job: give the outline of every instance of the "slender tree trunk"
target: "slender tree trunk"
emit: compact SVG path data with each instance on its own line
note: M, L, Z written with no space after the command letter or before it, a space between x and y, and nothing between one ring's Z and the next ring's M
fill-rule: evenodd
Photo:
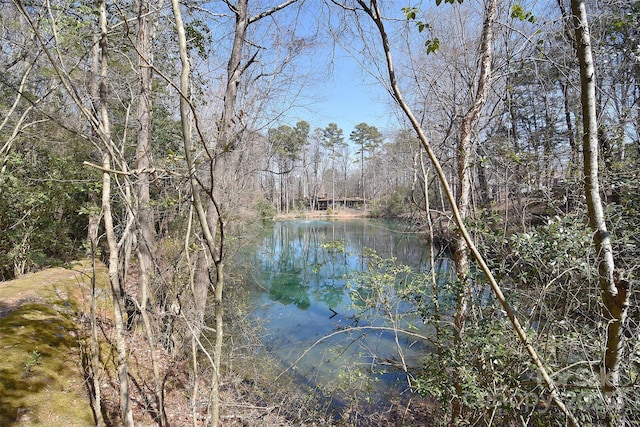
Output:
M92 382L94 403L93 408L95 416L96 426L103 427L105 423L102 413L101 396L101 380L100 345L98 332L97 319L97 313L95 266L95 257L98 244L98 235L101 216L96 193L90 191L89 197L88 232L88 240L90 244L91 251L90 255L92 264L91 291L91 301L90 314L92 341L91 357L92 369ZM94 33L91 54L90 92L91 100L94 111L99 111L99 83L100 61L100 52L99 37L97 33ZM99 137L94 129L93 136Z
M223 338L223 306L224 272L224 264L220 261L215 262L216 272L216 276L214 296L215 336L214 360L211 383L212 383L210 404L211 408L211 427L217 427L219 422L220 414L219 396L220 380L221 376L219 371L221 366L221 361Z
M220 401L219 396L221 357L223 337L223 306L222 302L224 279L222 257L223 239L224 235L223 226L219 213L219 208L214 200L213 177L218 175L218 166L226 160L224 153L234 149L237 137L232 128L234 120L238 90L242 74L251 63L253 58L246 65L241 64L247 29L249 24L248 5L248 0L238 0L237 4L231 9L235 15L234 39L227 67L227 80L222 113L218 135L218 145L215 150L216 156L211 165L211 175L212 179L207 209L208 226L219 229L219 246L217 252L212 252L210 260L215 264L214 315L216 328L212 371L210 401L211 419L211 427L217 427L219 423L220 411ZM284 190L281 183L281 197ZM202 286L197 281L195 286ZM207 285L211 282L209 278Z
M127 427L133 427L134 423L130 400L128 376L128 369L124 319L124 299L125 293L119 268L120 262L120 249L115 235L111 205L111 178L110 174L111 162L110 147L105 147L102 160L103 172L102 205L105 229L109 250L109 279L113 298L116 341L118 356L117 373L119 384L120 411L123 424ZM100 123L102 130L102 139L107 144L112 143L107 103L108 98L107 93L108 46L106 8L106 1L102 0L100 4L100 28L101 32L100 41L101 60L100 77Z
M238 0L237 4L231 9L235 16L235 20L234 37L232 47L227 66L227 80L224 99L223 112L220 120L219 137L219 145L223 152L233 149L234 143L232 136L232 126L240 80L243 72L252 61L242 67L241 63L244 45L246 42L246 32L249 24L248 5L248 0Z
M335 210L335 151L334 153L332 148L332 209Z
M479 201L480 206L485 207L489 205L490 199L490 195L487 178L486 174L485 167L481 162L477 162L476 166L477 172L479 192Z
M430 274L432 289L432 297L434 305L434 315L433 317L435 326L436 336L439 336L440 328L440 321L439 288L437 280L437 274L435 268L434 245L434 234L433 223L430 210L430 204L428 187L429 173L430 172L425 166L425 162L423 158L423 150L419 150L418 156L414 156L420 165L423 183L424 199L424 206L429 236L429 252Z
M361 149L361 169L360 188L361 194L363 201L363 205L366 205L365 183L364 176L364 144L362 144Z
M152 101L151 97L152 69L152 42L149 27L150 4L148 0L139 0L138 23L136 39L138 55L139 91L138 97L137 116L138 123L136 161L136 169L140 170L136 184L137 202L137 219L136 223L138 234L136 251L139 265L139 285L137 299L149 348L154 382L154 391L159 426L163 426L167 423L164 405L164 390L158 362L157 348L148 308L150 301L150 280L153 273L153 249L155 240L153 212L151 206L149 169L151 165L151 159Z
M96 279L95 258L97 243L97 239L91 239L91 266L92 270L91 281L91 302L90 311L91 333L91 348L90 352L91 366L91 374L93 397L93 410L97 427L102 427L106 425L102 414L101 393L101 378L100 345L97 322Z
M137 253L140 276L138 294L138 302L142 308L146 309L149 302L149 282L153 267L153 260L154 226L153 212L150 203L150 182L148 170L151 164L151 128L152 124L151 115L152 108L151 89L151 67L152 57L148 20L150 9L148 0L139 0L138 23L136 42L139 55L138 62L138 90L137 119L138 123L136 158L136 169L140 170L136 181L137 203L137 222L138 238Z
M576 143L575 133L573 127L573 122L570 108L569 91L569 84L560 81L560 85L563 93L563 101L565 122L567 127L568 137L571 153L570 174L574 170L578 162L578 158L579 152L578 147Z
M194 284L194 295L202 295L202 304L195 313L196 325L203 325L206 298L211 281L209 275L211 264L215 265L214 313L216 328L216 341L214 345L213 374L211 385L211 426L217 426L219 422L219 390L221 355L223 335L222 300L224 281L223 271L224 237L224 222L221 216L221 207L216 198L216 192L223 184L216 184L216 179L222 176L221 171L225 169L227 158L225 154L234 150L243 130L240 117L235 117L238 90L242 75L255 60L257 52L246 62L242 63L247 28L251 23L268 16L296 1L288 0L260 14L250 17L248 13L248 0L238 0L235 4L225 2L235 17L234 37L227 67L227 77L222 114L218 124L218 140L215 147L208 147L201 141L209 157L209 170L208 185L198 180L192 159L191 120L190 116L193 112L189 100L190 69L185 31L178 1L172 0L172 6L176 22L182 68L180 83L180 108L185 155L189 170L194 209L198 215L204 242L209 253L199 257ZM205 209L200 196L201 189L207 193L207 205ZM192 331L194 342L198 341L201 329ZM235 123L240 123L239 131L233 127Z
M624 406L620 384L620 365L623 357L624 337L624 326L628 311L630 290L628 282L616 274L610 236L607 229L599 187L598 144L598 128L596 110L595 81L595 72L591 48L591 41L585 5L583 0L572 0L571 4L574 21L577 45L577 54L580 66L581 88L581 99L583 114L583 154L586 198L589 218L598 260L599 281L603 305L603 313L607 321L604 361L604 376L603 389L611 406L611 416L610 425L626 426L623 414Z
M116 338L116 345L118 354L117 373L119 384L120 410L123 424L127 427L131 427L134 425L129 392L126 341L125 337L126 333L124 322L124 290L119 269L119 250L114 230L111 208L111 179L109 171L111 164L110 154L104 153L102 166L105 170L103 174L103 182L102 203L105 227L109 249L109 256L108 269L114 307L114 315Z
M233 119L240 79L245 68L241 66L242 54L246 35L246 31L249 24L248 9L248 0L239 0L232 10L235 15L235 27L233 43L227 66L227 79L222 114L219 122L218 135L218 143L214 151L215 158L211 159L210 168L210 185L213 186L213 178L216 174L218 166L224 161L224 153L234 149L235 140L232 134ZM206 302L209 287L211 283L209 276L209 270L214 260L209 256L199 256L196 271L195 284L196 294ZM206 211L210 221L209 227L215 228L218 221L216 217L216 208L213 198L213 187L208 190L209 196ZM204 320L205 304L199 304L195 316L196 325L201 325ZM280 205L282 210L282 183L281 181ZM196 330L196 339L199 339L200 330ZM215 236L216 232L211 232ZM202 266L202 262L207 263Z
M210 218L213 210L218 211L218 207L213 201L213 194L209 193L209 204L213 204L213 209L207 213L204 208L200 194L201 188L197 180L196 173L192 156L193 146L191 134L191 108L189 100L190 76L190 68L185 30L178 0L172 0L172 6L177 28L180 56L182 67L180 81L180 110L183 140L185 157L190 175L190 182L193 200L193 206L199 221L204 242L208 253L212 258L217 268L216 295L220 295L220 303L222 292L222 265L219 257L220 249L216 247L215 241L210 225ZM221 355L219 351L214 355L211 391L211 426L217 426L219 419L219 403L218 392ZM205 281L202 276L199 283L196 276L194 286L194 295L200 292L206 297L208 291L209 279ZM221 349L222 341L222 327L216 329L216 341L214 351ZM208 261L204 260L197 268L196 274L204 275ZM198 342L200 331L192 331L192 342ZM216 307L216 315L222 315L221 303L219 309ZM222 326L222 317L216 319L216 324ZM223 236L221 229L220 246L222 243ZM204 317L204 308L202 313L195 313Z
M483 106L484 107L489 89L492 72L491 65L493 54L492 46L494 25L496 18L497 0L491 0L486 10L481 38L480 57L480 73L474 98L474 102L472 106L462 119L457 153L458 175L460 186L456 203L463 221L469 216L471 205L471 176L472 172L470 159L473 153L472 139L474 130L477 126ZM458 296L458 302L454 322L459 334L463 334L465 320L467 316L471 287L469 275L469 255L468 246L461 232L456 234L456 246L454 254L454 258L456 265L456 273L461 286Z

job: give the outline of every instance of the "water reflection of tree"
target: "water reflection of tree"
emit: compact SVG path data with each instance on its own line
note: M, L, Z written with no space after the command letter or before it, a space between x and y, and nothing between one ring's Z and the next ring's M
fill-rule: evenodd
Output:
M260 269L271 300L287 305L294 305L302 310L306 310L315 303L321 303L330 309L339 309L345 305L346 285L346 277L354 271L366 272L368 263L367 248L378 248L384 255L397 254L404 263L418 267L418 271L427 268L423 251L417 250L412 233L397 232L383 225L366 222L349 221L343 222L277 223L271 234L263 240L257 262L253 265ZM361 292L366 293L368 288L363 285ZM438 265L437 270L447 267ZM422 304L414 298L413 303Z
M294 304L298 308L302 310L308 309L311 304L308 292L309 286L305 286L302 280L300 280L300 270L297 271L285 272L278 274L274 274L270 281L271 285L269 291L269 297L274 301L280 302L284 305Z
M319 285L314 288L313 294L316 301L322 302L326 304L328 308L333 309L341 305L344 295L344 291L345 285L343 282L341 285L337 286L331 283L324 282L324 283Z
M308 291L309 287L305 275L305 263L304 258L305 248L304 241L298 233L290 227L283 225L274 228L270 246L272 249L269 253L268 258L264 259L263 268L267 266L269 289L269 298L285 305L293 304L302 311L310 308L311 302Z

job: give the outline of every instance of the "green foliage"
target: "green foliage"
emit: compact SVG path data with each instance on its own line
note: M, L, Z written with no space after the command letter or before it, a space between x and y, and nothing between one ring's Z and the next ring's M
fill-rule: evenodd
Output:
M562 217L556 216L548 219L546 223L527 232L513 234L510 238L510 252L507 264L509 269L509 277L513 280L524 285L536 283L547 283L566 271L570 271L572 278L583 276L587 273L589 260L585 256L591 242L591 236L582 218L574 215L569 215Z
M347 241L345 240L335 240L327 242L320 244L321 248L327 251L330 255L337 255L346 253L346 249Z
M493 419L494 425L506 425L518 419L518 415L534 408L538 400L538 384L530 379L535 379L535 371L522 351L516 337L505 325L503 321L490 317L470 326L466 331L464 340L455 342L454 330L443 328L437 338L436 349L425 356L421 371L413 381L414 390L421 395L436 398L445 410L449 412L452 400L461 398L462 410L462 419L456 421L456 425L472 425L472 420ZM532 383L523 389L523 382Z
M211 42L211 32L206 22L195 20L185 25L185 31L187 40L190 48L195 50L201 58L206 59L207 55L207 47Z
M258 218L263 222L268 222L272 221L276 213L276 210L270 202L265 198L263 197L258 200L254 207L258 215Z
M519 19L521 21L527 21L531 23L536 23L536 17L529 11L525 11L521 4L514 4L511 9L511 15L510 13L511 18L515 19Z
M298 160L302 149L307 144L310 126L307 121L299 121L293 129L287 125L282 125L277 128L273 128L268 131L269 140L275 152L280 156L283 161L287 160L292 161Z
M407 20L412 20L416 19L416 16L419 11L420 10L416 7L404 7L401 9Z
M20 140L15 149L10 153L7 163L7 168L0 182L0 277L10 278L41 267L71 260L82 246L82 242L85 236L86 218L78 214L85 205L89 188L85 179L88 174L81 164L80 159L84 157L81 146L71 139L64 143L55 142L56 132L44 127L41 132L50 132L50 140Z
M617 256L617 266L628 272L636 271L636 279L640 268L637 262L640 258L640 236L637 231L640 214L640 191L638 166L639 162L635 160L635 166L633 161L616 165L609 178L613 182L609 185L614 189L611 197L616 200L608 204L606 211L607 221L610 227L614 252Z
M398 263L396 258L384 259L372 250L368 250L364 255L367 259L367 270L353 274L350 281L348 283L352 293L352 299L355 305L362 308L371 309L387 309L386 305L391 305L398 302L398 297L402 297L409 289L414 289L408 280L411 270L408 266L404 265Z
M331 157L334 158L336 157L336 149L340 147L345 145L343 133L342 129L338 127L336 123L329 123L325 129L323 129L323 146L331 151Z
M439 49L439 41L438 37L433 39L427 40L426 39L425 44L427 54L436 53Z
M414 330L418 327L417 323L428 321L433 317L435 310L435 301L441 297L433 295L433 284L429 274L416 272L409 267L398 262L396 258L383 258L373 250L369 249L362 255L366 260L366 269L350 274L347 283L354 306L365 316L369 313L380 317L396 327ZM443 289L449 278L447 270L436 273L437 286Z
M545 223L505 237L500 225L503 219L498 216L483 216L480 222L482 226L473 228L482 238L483 252L488 255L493 270L497 274L520 321L531 326L531 340L554 376L562 391L562 398L584 425L604 425L608 408L601 394L598 366L602 356L601 344L604 340L603 320L599 305L600 297L591 232L584 214L578 210L572 213L547 218ZM533 409L538 395L543 407L551 407L541 381L529 373L514 383L519 399L503 399L500 413L527 414L531 420L546 425L562 425L554 411ZM635 247L634 234L628 227L638 222L627 216L625 211L632 206L633 191L629 187L621 199L622 205L610 206L609 212L616 260L621 264L630 265L628 255L632 255ZM626 402L635 401L634 392L626 388L637 374L637 345L629 344L628 356L624 363L622 392ZM637 325L633 321L628 325L630 334L637 334ZM626 410L632 413L638 410L634 404L629 404ZM514 400L525 402L518 406Z
M28 356L27 359L24 364L25 370L28 372L30 372L32 368L36 365L40 363L42 356L42 354L36 349L37 350L33 350Z
M429 54L438 53L440 40L437 37L432 39L427 39L424 44L426 48L426 53ZM405 17L409 21L416 20L416 17L420 10L416 7L403 7L402 10ZM426 29L430 29L430 25L423 21L419 20L415 22L415 24L420 34ZM453 4L456 0L445 0L445 2ZM436 4L439 5L441 4L442 0L436 0ZM460 4L464 0L457 0Z
M402 8L403 13L408 21L416 20L416 16L419 11L420 10L416 7L406 7ZM417 26L419 32L423 32L425 29L429 28L429 24L425 23L422 21L417 21L416 24L416 28Z
M359 148L356 154L364 154L364 152L372 152L382 144L383 136L375 126L371 126L363 122L356 125L354 129L350 134L350 139Z
M370 215L375 218L398 218L407 213L411 212L412 206L411 202L410 189L402 188L398 188L396 191L389 195L385 195L380 199L373 202L371 206L371 211Z
M516 232L505 236L503 226L504 217L497 213L489 215L485 213L471 226L477 234L480 246L497 278L505 285L517 290L519 298L512 303L517 307L527 307L527 312L536 316L555 318L554 310L562 308L563 316L570 314L578 315L584 308L581 303L570 296L577 291L583 292L594 292L589 284L594 272L591 266L591 236L585 217L580 213L571 214L547 218L545 223L523 232ZM598 298L594 293L591 297Z

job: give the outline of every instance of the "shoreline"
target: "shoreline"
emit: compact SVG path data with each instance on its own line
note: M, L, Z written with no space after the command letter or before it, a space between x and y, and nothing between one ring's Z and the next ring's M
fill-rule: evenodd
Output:
M344 209L337 209L330 211L300 211L278 214L273 217L274 221L290 220L297 219L340 219L363 218L371 218L370 211L366 210Z

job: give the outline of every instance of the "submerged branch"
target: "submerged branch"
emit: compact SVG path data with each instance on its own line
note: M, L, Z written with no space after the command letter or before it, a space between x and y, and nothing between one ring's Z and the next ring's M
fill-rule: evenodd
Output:
M357 326L355 327L349 327L335 331L322 337L317 340L310 346L287 368L278 375L275 379L277 381L280 377L293 368L315 347L325 341L333 337L341 334L359 331L369 330L390 331L396 333L400 333L409 336L421 339L425 341L431 341L431 338L418 333L392 327L376 326Z

